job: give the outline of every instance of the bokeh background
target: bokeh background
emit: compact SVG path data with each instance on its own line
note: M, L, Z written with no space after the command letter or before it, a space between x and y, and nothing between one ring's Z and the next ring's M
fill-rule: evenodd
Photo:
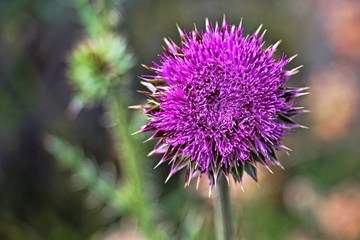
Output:
M126 89L124 104L133 105L143 103L145 98L135 90L144 88L136 76L147 73L139 64L150 64L161 51L164 36L179 42L176 24L191 31L195 22L202 29L206 17L213 21L221 21L224 13L229 24L237 24L242 17L246 33L253 33L261 23L267 29L266 40L268 44L283 40L278 48L289 56L300 54L288 67L305 66L289 83L294 86L310 86L311 95L301 98L301 105L312 111L296 119L311 129L302 129L287 138L286 143L293 151L290 156L280 155L285 170L273 167L274 175L260 168L259 187L248 178L244 179L244 193L239 186L233 184L231 189L237 233L250 240L283 239L298 240L333 239L360 239L360 122L359 109L360 71L360 2L355 0L236 0L231 1L203 0L126 0L112 6L121 24L114 30L127 40L128 50L133 53L135 64L122 87ZM147 239L141 229L141 221L130 211L124 211L115 203L122 200L122 194L107 196L105 190L118 189L126 175L121 167L127 159L116 154L114 139L105 118L108 113L102 103L81 110L75 118L68 111L74 91L68 79L69 57L73 48L84 39L86 32L73 1L69 0L0 0L0 239L9 240L32 239ZM213 217L213 201L208 196L208 184L205 180L197 191L193 185L183 189L184 174L178 174L164 185L169 166L165 165L153 170L160 157L145 157L155 142L142 143L144 139L128 135L135 147L141 144L141 173L148 181L144 186L152 194L150 207L155 214L154 226L166 233L169 239L214 239ZM47 134L59 136L68 144L82 150L78 166L67 162L66 146L50 154L46 144ZM127 110L133 131L145 121L139 111Z

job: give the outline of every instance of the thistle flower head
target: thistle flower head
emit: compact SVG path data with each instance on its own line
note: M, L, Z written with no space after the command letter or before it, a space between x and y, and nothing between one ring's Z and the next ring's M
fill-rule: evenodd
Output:
M302 112L302 108L298 108L293 100L302 94L303 88L291 88L283 86L298 69L288 71L283 68L292 60L283 54L278 60L273 57L278 44L272 45L266 49L263 48L263 35L257 31L250 36L244 36L242 26L227 25L225 18L220 27L207 22L205 31L195 30L189 33L185 33L179 29L181 40L180 46L165 38L166 47L160 57L160 63L153 62L153 66L144 66L149 70L154 71L153 75L142 76L150 92L142 92L150 97L144 111L149 117L149 121L140 132L155 132L151 139L159 139L152 153L164 154L159 163L170 161L172 163L169 177L186 166L187 172L185 185L187 186L192 178L204 174L209 178L211 187L215 185L219 174L224 174L227 180L231 174L237 182L241 182L244 171L257 181L256 164L260 163L269 169L270 163L281 166L274 151L287 149L282 143L282 139L293 129L300 126L291 117Z
M119 36L109 33L102 36L90 38L82 41L72 53L70 57L69 72L70 81L76 91L76 104L83 105L90 105L101 101L108 93L112 89L118 85L121 81L117 81L132 67L132 55L127 52L126 43L124 39Z

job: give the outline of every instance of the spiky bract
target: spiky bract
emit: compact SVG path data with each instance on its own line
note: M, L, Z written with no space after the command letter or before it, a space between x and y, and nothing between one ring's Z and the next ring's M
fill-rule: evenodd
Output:
M70 56L69 73L70 81L76 91L75 100L81 105L91 105L100 101L109 94L109 91L121 83L121 77L130 69L133 64L132 55L127 52L127 46L125 41L122 37L109 33L97 37L86 39L80 43Z

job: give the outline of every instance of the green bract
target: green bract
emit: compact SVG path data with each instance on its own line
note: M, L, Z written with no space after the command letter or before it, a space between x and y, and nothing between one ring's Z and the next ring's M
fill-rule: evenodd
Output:
M132 55L127 52L125 40L119 36L108 34L100 37L86 39L80 43L72 53L70 57L70 64L69 75L70 81L76 91L75 102L81 106L94 104L102 100L107 95L109 91L117 86L122 82L123 76L131 67L133 63L132 59Z

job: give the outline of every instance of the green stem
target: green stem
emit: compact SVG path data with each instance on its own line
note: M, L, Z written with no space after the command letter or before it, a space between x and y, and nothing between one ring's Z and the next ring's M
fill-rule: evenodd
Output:
M220 176L219 180L218 180L216 188L215 205L215 222L217 234L217 240L233 240L233 225L231 213L231 204L229 191L229 187L226 180L224 176Z
M147 178L145 177L147 168L145 161L140 161L143 160L141 150L133 143L129 128L129 122L127 109L119 98L114 96L108 96L108 103L107 107L110 114L111 121L116 124L114 129L115 135L115 139L121 160L121 165L125 181L124 186L127 190L130 198L130 201L128 206L131 213L139 223L139 225L146 238L150 240L155 239L165 239L164 232L159 229L156 225L155 214L151 201L151 195L149 191Z
M90 36L97 36L102 35L99 33L105 32L104 26L101 25L101 21L99 20L99 16L97 15L95 10L90 0L75 0L74 2L74 6L75 6L79 15L81 21L85 27L87 32Z

